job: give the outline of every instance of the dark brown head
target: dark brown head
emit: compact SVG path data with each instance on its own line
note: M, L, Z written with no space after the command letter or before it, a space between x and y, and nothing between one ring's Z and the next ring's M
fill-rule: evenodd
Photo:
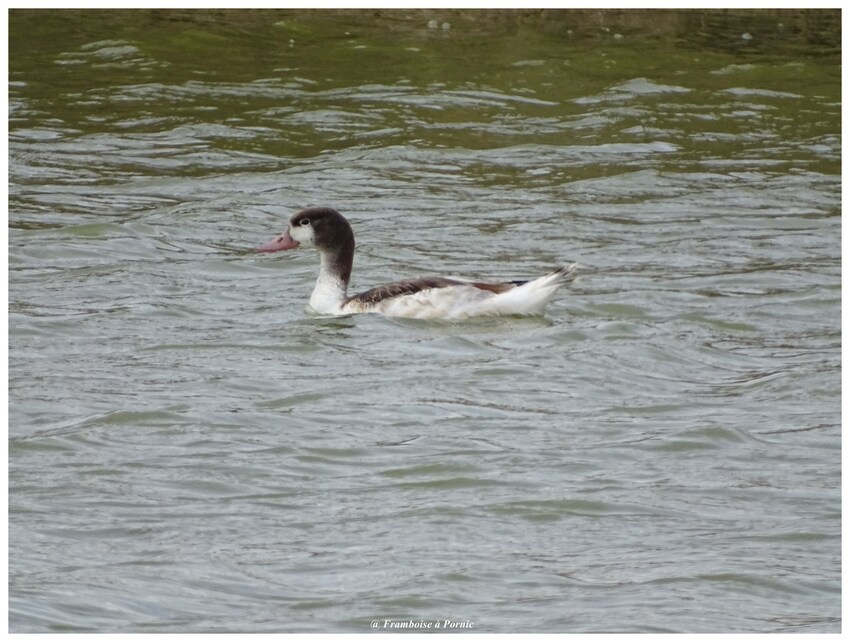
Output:
M314 247L323 252L334 254L346 250L349 246L353 253L354 241L353 232L349 223L341 214L332 208L322 207L304 209L291 217L289 228L273 240L259 247L257 251L272 252L300 247Z
M348 221L338 212L331 208L322 207L306 209L294 215L290 220L290 236L303 247L315 247L323 252L336 253L348 245L353 243L353 231Z

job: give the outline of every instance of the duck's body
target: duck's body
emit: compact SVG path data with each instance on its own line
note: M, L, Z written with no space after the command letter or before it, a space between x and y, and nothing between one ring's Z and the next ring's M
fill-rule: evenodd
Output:
M354 256L354 234L348 221L335 210L328 208L311 208L292 216L289 229L270 242L259 247L258 251L273 252L300 247L315 247L321 254L320 272L309 304L318 314L341 315L361 313L376 313L391 317L457 319L480 316L540 314L561 285L575 279L577 266L573 264L531 281L516 281L493 283L475 282L457 278L430 277L400 281L376 287L354 296L349 296L347 292Z

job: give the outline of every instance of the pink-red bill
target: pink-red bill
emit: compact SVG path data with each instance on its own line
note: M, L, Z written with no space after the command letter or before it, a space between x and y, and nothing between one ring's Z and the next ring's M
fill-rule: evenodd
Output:
M257 252L274 252L291 249L298 247L299 243L292 238L288 229L287 230L272 240L256 248Z

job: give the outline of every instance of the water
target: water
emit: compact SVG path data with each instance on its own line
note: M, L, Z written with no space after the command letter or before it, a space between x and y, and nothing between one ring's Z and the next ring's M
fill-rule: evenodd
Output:
M9 161L10 629L15 632L364 632L404 625L495 632L836 632L840 630L840 70L834 58L738 53L628 37L573 41L555 33L494 23L416 16L121 12L12 14ZM260 256L250 249L277 233L297 208L332 205L351 218L358 240L353 290L424 272L521 279L579 260L584 275L540 317L438 323L369 317L317 318L304 310L318 266L310 251Z

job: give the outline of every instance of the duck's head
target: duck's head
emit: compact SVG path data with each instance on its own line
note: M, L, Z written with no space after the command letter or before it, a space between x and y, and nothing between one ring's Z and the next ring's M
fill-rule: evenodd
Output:
M341 214L332 208L321 207L305 209L292 216L288 229L269 242L258 247L256 251L265 252L274 252L302 247L314 247L323 252L337 252L353 240L353 233L350 224Z

